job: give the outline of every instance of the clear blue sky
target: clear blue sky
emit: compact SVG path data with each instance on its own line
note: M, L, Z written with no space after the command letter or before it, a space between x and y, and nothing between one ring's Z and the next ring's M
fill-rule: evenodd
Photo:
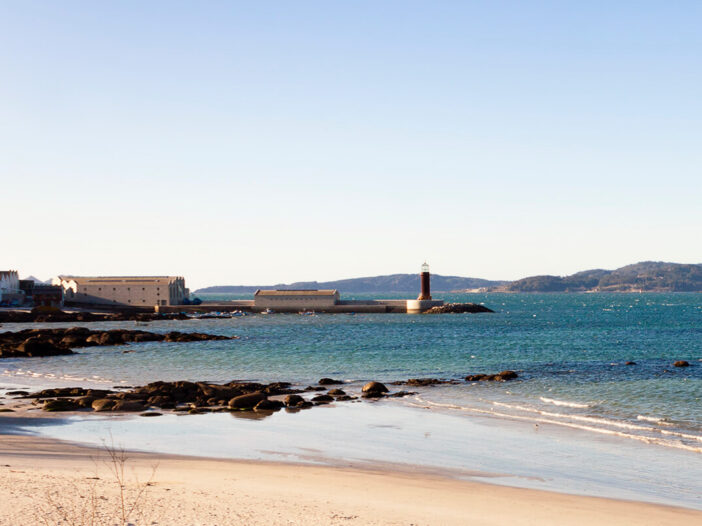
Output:
M457 1L251 2L49 2L20 1L0 3L0 205L3 216L0 265L45 278L58 274L183 274L192 288L214 284L260 284L417 271L426 258L436 273L502 279L545 273L566 274L589 268L612 268L641 260L702 262L702 3L694 1L546 2Z

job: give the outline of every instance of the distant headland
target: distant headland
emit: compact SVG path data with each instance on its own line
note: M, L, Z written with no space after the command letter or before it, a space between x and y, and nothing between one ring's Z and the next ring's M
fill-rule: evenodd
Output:
M702 264L685 264L647 261L625 266L614 270L595 269L583 271L567 276L540 275L528 277L514 281L504 281L465 277L432 275L432 289L437 292L508 292L512 293L529 292L541 293L552 292L702 292ZM324 282L299 282L288 284L245 286L238 285L228 286L214 286L198 289L195 293L251 293L259 289L336 289L344 293L408 293L416 290L417 274L394 274L385 276L355 278Z

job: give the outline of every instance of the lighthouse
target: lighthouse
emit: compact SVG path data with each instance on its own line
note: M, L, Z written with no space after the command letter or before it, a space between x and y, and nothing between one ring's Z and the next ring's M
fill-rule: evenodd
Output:
M420 279L421 285L421 290L420 294L416 300L424 301L432 299L430 289L430 275L429 266L425 261L421 267Z

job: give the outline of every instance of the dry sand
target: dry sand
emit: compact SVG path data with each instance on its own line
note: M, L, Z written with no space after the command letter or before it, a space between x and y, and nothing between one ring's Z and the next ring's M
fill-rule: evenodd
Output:
M568 495L450 479L423 473L408 473L171 456L129 452L125 470L125 507L129 508L142 490L134 510L129 513L129 522L140 525L389 525L671 525L702 524L702 512L658 505ZM13 435L0 435L0 525L69 524L120 524L121 511L119 486L111 469L114 465L105 451L48 439Z

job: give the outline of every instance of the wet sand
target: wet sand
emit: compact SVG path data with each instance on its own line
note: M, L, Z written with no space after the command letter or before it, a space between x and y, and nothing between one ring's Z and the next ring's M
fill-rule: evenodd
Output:
M127 518L136 524L220 525L224 524L271 525L295 524L452 525L552 524L567 525L693 524L702 521L702 512L668 506L571 495L458 480L423 472L326 467L269 462L210 459L135 452L128 453L124 473L126 510L139 498ZM105 450L49 439L23 435L0 435L0 525L58 524L61 520L81 524L101 524L119 520L121 512L119 486L112 470L114 466Z

